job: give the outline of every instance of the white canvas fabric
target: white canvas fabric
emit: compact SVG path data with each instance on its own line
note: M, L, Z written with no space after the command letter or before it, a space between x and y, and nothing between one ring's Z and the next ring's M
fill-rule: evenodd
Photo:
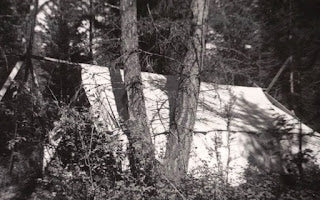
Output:
M268 99L261 88L224 85L219 85L212 83L201 83L196 122L195 123L192 147L189 164L189 172L197 173L199 169L207 169L228 174L228 181L233 184L238 184L244 181L243 174L250 163L266 169L274 168L279 162L279 157L274 152L279 150L271 150L279 147L275 139L279 135L285 131L290 133L291 141L279 141L281 145L295 153L298 151L298 141L297 136L300 132L313 135L304 137L304 148L312 148L314 156L318 156L320 143L312 129L301 123L294 117L272 104ZM170 108L176 96L176 81L174 77L142 72L142 78L146 107L150 130L153 136L153 141L155 145L157 158L161 161L164 156L166 140L166 134L169 130ZM119 133L119 125L121 121L117 109L114 92L116 92L112 86L109 68L91 65L82 64L82 83L91 106L92 112L97 118L97 127L107 127L108 131Z

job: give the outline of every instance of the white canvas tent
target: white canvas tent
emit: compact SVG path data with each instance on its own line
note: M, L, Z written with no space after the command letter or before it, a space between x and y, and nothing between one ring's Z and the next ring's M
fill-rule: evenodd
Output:
M320 142L318 133L314 133L312 129L302 123L295 117L271 103L260 87L248 87L221 85L210 83L201 83L200 95L198 105L197 117L194 129L193 141L189 164L189 172L194 172L204 166L212 170L219 170L228 173L228 182L235 184L240 183L244 172L250 163L266 169L279 168L279 157L278 153L280 147L292 153L298 153L298 135L303 133L303 149L307 148L313 150L313 154L319 160ZM175 97L175 77L142 72L142 76L147 113L150 129L156 149L157 159L162 160L165 152L166 134L169 129L170 107ZM82 79L84 88L92 109L99 122L110 131L119 132L120 118L117 109L117 101L115 97L117 90L112 85L109 68L91 65L82 64ZM285 136L291 140L280 140L278 136L285 132L292 133Z

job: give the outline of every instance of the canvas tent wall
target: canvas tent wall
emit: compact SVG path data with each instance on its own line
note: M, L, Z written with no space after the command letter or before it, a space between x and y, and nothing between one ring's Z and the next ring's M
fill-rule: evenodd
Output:
M303 148L313 149L313 154L319 160L319 141L315 132L296 118L285 112L271 103L266 96L261 88L221 85L210 83L202 83L197 114L197 119L195 124L192 148L189 164L189 172L194 172L204 166L213 170L220 170L227 174L231 183L241 182L244 173L249 164L255 165L263 169L280 169L280 160L279 149L285 149L291 153L297 153L299 149L298 135L303 132ZM156 149L157 159L161 161L164 157L166 138L165 134L169 131L170 107L174 102L176 81L174 77L142 72L142 78L150 129ZM85 91L92 108L92 112L96 115L98 123L112 132L119 130L120 120L114 95L117 90L113 90L111 80L109 68L82 64L82 80ZM289 140L284 140L285 136Z

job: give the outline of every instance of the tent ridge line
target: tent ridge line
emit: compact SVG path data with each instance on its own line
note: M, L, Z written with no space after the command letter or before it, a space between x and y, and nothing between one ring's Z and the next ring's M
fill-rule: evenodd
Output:
M54 58L43 56L35 55L31 55L31 58L34 59L39 60L52 62L56 63L65 64L77 66L80 66L82 64L87 64L85 63L80 63L68 61L60 59ZM88 65L90 65L89 63Z

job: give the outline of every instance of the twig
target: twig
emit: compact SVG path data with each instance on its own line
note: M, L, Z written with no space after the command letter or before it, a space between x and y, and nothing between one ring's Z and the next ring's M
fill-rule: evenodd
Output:
M81 84L78 89L77 89L75 93L71 99L68 105L70 106L70 105L76 101L78 97L79 97L83 94L79 94L82 89L83 89L83 85Z
M85 164L89 169L90 182L92 189L94 188L94 184L92 172L92 168L90 160L90 155L91 149L88 153L88 148L80 131L79 130L78 134L80 138L82 147L85 152L85 156L84 161ZM92 132L91 135L92 137Z
M51 94L55 101L56 106L60 108L61 110L61 107L59 105L59 101L49 86L46 88L48 88Z
M115 9L120 10L120 7L118 6L116 6L106 2L104 2L105 4L106 5L110 7Z
M150 8L148 3L147 6L147 7L149 15L151 19L152 24L158 33L159 32L160 32L156 26L154 22L154 21Z
M165 58L176 62L182 66L184 66L184 63L183 63L176 59L172 57L167 56L156 53L149 52L141 49L137 50L139 51L149 55L152 55Z
M11 175L13 167L14 161L15 152L14 151L14 147L12 147L11 152L10 160L9 169L9 174ZM17 130L18 124L16 120L15 121L15 128L14 135L14 139L16 139L17 135Z

